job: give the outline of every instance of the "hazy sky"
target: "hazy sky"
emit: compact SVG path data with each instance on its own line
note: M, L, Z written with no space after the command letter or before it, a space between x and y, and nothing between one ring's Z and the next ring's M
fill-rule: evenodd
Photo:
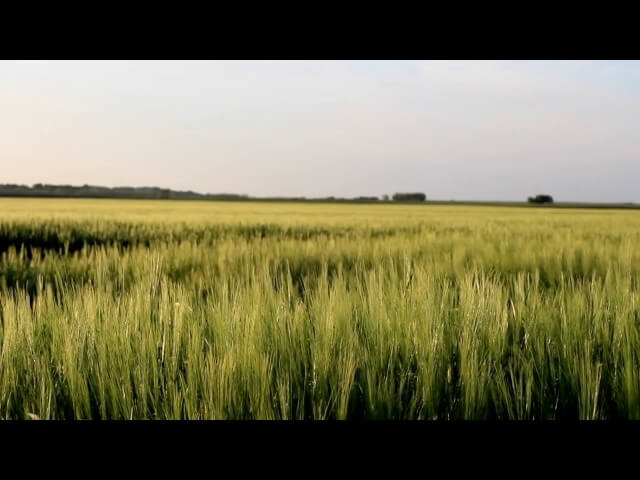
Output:
M536 193L548 193L561 201L640 201L640 61L629 61L225 61L0 61L0 183L55 183L118 186L158 186L204 192L228 192L262 196L346 196L391 194L397 191L420 191L435 199L521 200Z

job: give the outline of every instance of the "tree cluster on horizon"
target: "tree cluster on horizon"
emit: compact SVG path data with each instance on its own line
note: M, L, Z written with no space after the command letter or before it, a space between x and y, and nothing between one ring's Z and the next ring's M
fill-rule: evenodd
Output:
M276 201L365 202L390 201L389 195L375 196L359 196L351 198L329 196L325 197L310 198L302 196L298 197L251 197L245 194L221 193L210 193L204 194L192 191L178 191L167 188L153 187L135 187L127 186L111 187L88 185L77 186L65 184L61 185L37 183L33 185L0 184L0 197L57 197L62 198L66 197L89 198L132 198L155 199L198 199L221 200L257 200ZM395 193L390 199L397 202L420 202L426 200L426 195L422 193Z

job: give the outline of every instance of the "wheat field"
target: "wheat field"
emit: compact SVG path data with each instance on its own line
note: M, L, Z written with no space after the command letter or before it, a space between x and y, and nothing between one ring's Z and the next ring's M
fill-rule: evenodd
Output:
M0 199L0 419L354 419L499 420L640 419L640 211L427 205L329 204L139 200L17 199Z

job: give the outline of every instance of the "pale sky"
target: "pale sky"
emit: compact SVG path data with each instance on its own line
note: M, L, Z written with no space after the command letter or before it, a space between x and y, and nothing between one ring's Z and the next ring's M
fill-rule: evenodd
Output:
M549 193L558 201L640 202L640 61L0 61L0 183L53 183L116 186L156 186L210 193L242 193L254 196L351 196L392 194L399 191L419 191L439 200L525 200L530 194Z

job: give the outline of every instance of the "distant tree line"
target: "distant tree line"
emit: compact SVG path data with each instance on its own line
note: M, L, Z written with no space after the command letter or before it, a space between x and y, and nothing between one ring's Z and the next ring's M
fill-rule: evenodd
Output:
M131 187L127 186L117 187L109 187L86 185L81 186L45 184L37 183L31 187L27 185L7 184L0 185L0 196L23 197L69 197L92 198L136 198L159 199L222 199L226 200L239 199L247 199L248 195L230 194L202 194L191 191L179 191L156 187Z
M0 197L61 197L96 198L130 198L153 199L194 199L217 200L252 200L275 201L301 201L324 202L365 202L390 201L389 195L375 196L360 196L351 198L329 197L314 198L300 197L250 197L244 194L220 193L211 193L203 194L192 191L177 191L166 188L152 187L132 187L128 186L112 187L85 185L80 186L47 184L38 183L33 186L13 184L0 184ZM427 196L423 193L397 193L392 196L392 200L398 202L424 202Z
M111 187L84 185L80 186L47 184L37 183L32 186L15 184L0 184L0 197L46 197L69 198L119 198L142 199L189 199L200 200L288 202L292 201L318 203L352 203L393 202L425 202L427 198L424 193L396 193L391 196L384 194L380 196L361 196L349 198L331 196L310 198L302 196L296 197L252 197L245 194L225 193L208 193L204 194L192 191L180 191L157 187L133 187L129 186ZM527 198L528 203L535 204L552 204L559 207L602 208L640 208L634 202L602 204L572 202L574 203L555 203L552 195L542 194ZM431 204L490 205L522 205L522 202L489 202L467 201L438 201L430 200Z
M531 203L543 204L548 203L553 203L553 197L549 195L544 194L540 194L533 197L528 197L528 202Z
M423 193L395 193L392 198L394 201L409 202L424 202L426 199L426 195Z

